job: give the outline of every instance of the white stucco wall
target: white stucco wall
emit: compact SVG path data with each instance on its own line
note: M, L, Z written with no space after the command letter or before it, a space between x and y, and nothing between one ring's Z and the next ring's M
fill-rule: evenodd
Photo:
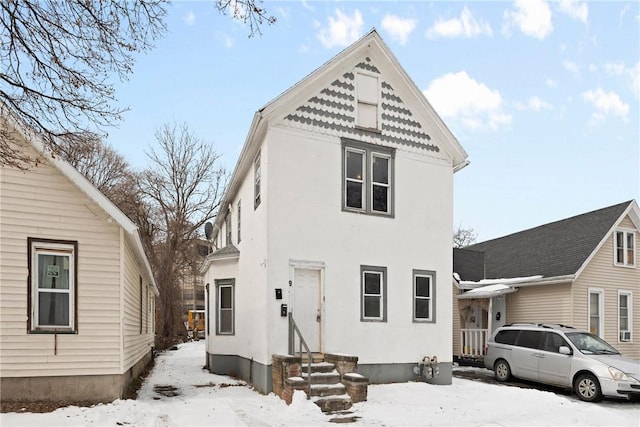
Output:
M288 321L280 313L280 304L292 304L289 282L292 278L291 260L316 262L324 265L323 280L322 351L357 355L360 363L414 363L426 356L437 356L441 362L451 361L452 329L450 280L452 268L451 252L453 175L451 165L444 154L397 146L395 154L394 197L394 218L373 216L342 211L342 147L340 138L313 134L288 128L271 127L261 148L262 176L262 203L255 211L253 204L253 167L248 171L232 205L232 243L241 251L237 260L213 262L205 279L210 285L211 332L207 339L207 351L212 354L236 355L268 365L273 354L286 354L288 350ZM361 322L360 317L360 265L387 267L387 322ZM413 269L436 271L434 323L413 323ZM215 279L235 278L235 334L231 336L215 336ZM237 243L237 200L242 199L242 241ZM283 289L283 300L275 300L275 288Z
M309 134L290 129L272 128L268 134L268 172L267 201L268 265L267 315L270 346L265 356L287 353L287 322L279 313L279 305L271 304L273 291L277 287L285 288L285 303L292 304L285 285L290 278L290 260L304 260L324 263L323 351L353 354L359 357L359 363L399 363L416 362L426 355L436 355L440 361L451 361L451 294L450 290L452 214L452 170L450 162L413 149L395 147L395 216L391 218L343 212L341 204L342 150L340 139ZM360 265L387 267L387 322L361 322L360 317ZM436 271L436 323L413 323L412 318L413 291L412 274L414 269Z

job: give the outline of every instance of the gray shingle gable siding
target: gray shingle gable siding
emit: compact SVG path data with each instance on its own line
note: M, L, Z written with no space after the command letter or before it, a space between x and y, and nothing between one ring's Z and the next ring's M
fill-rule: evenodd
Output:
M374 132L356 127L355 114L356 93L354 72L346 72L327 87L298 107L284 119L284 123L294 127L299 127L316 132L350 138L362 138L368 142L381 142L409 146L439 153L440 149L436 144L430 143L431 137L423 127L414 117L410 109L397 94L389 83L381 80L381 132ZM379 69L372 63L370 57L357 64L354 68L381 75Z
M484 252L485 260L486 278L507 278L540 275L544 277L552 277L568 275L576 273L628 207L632 201L628 201L623 203L575 216L495 239L468 246L464 249Z

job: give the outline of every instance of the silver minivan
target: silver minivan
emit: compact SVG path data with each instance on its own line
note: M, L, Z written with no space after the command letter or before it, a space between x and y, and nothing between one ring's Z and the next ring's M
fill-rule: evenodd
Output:
M487 343L487 353L484 359L485 366L493 371L497 380L503 382L513 377L571 389L583 401L599 401L603 396L617 398L640 399L640 361L631 359L622 355L604 340L593 334L562 325L534 324L510 324L496 329Z

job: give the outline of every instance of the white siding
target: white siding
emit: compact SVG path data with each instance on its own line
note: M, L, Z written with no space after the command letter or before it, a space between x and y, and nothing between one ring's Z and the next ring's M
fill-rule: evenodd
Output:
M87 197L65 176L43 159L36 167L25 172L4 167L0 171L0 334L2 338L0 349L0 369L3 377L122 374L121 297L121 260L125 260L135 273L137 290L138 266L131 260L131 255L121 256L122 233L119 225L108 217L103 210ZM77 334L28 334L28 249L27 240L31 238L77 241ZM127 368L134 360L139 360L141 351L139 343L127 361ZM24 147L33 158L38 156L31 146Z
M154 335L150 324L152 320L148 313L149 304L148 293L153 293L148 279L143 274L143 270L137 263L133 252L130 246L126 244L125 249L124 284L124 303L123 318L124 340L124 372L149 352L154 344ZM139 285L142 278L142 286Z
M119 227L115 224L109 224L103 212L54 168L45 162L26 172L3 167L0 172L1 198L0 215L1 291L0 314L2 341L0 352L2 361L0 367L3 376L68 375L108 373L119 373ZM27 237L78 241L76 259L78 271L77 296L77 334L44 335L27 333L27 288Z

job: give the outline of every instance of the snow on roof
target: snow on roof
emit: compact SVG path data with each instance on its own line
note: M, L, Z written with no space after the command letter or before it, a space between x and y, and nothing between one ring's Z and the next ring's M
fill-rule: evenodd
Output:
M460 299L481 298L489 298L500 295L516 292L518 290L512 287L505 284L494 284L473 289L463 293L456 297Z
M460 285L465 286L476 288L481 287L485 287L489 285L502 284L514 284L523 283L540 280L544 277L541 275L535 275L537 276L518 277L510 278L488 279L483 279L479 281L459 281Z

